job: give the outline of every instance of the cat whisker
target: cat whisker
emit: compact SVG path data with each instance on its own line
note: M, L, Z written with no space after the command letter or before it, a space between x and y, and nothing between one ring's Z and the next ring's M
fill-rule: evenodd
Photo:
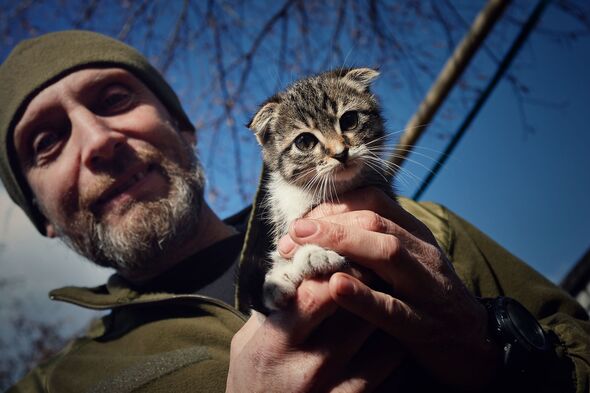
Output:
M431 159L433 159L428 153L440 155L444 154L444 152L437 149L425 147L416 146L415 148L407 148L401 149L403 148L396 149L399 150L397 151L410 153L422 156Z
M318 185L321 187L321 175L317 172L315 172L314 176L305 184L303 188L304 192L314 194L314 191L317 189Z
M366 160L368 161L365 161L365 165L371 169L382 178L387 184L388 180L387 177L384 175L389 174L385 168L384 168L380 165L375 163L370 160Z
M407 145L397 145L395 147L397 148L401 151L412 151L417 149L419 150L423 150L428 151L439 154L441 154L444 152L441 150L429 147L423 146L413 145L415 146Z
M334 202L334 198L335 196L335 200L337 204L340 204L340 202L337 190L336 191L336 186L335 181L333 176L330 176L331 184L332 185L331 190L333 191L334 195L334 197L332 197L331 198L331 202Z
M414 130L427 127L434 123L430 122L429 123L425 123L421 124L411 127L407 127L397 130L391 131L390 130L389 135L393 135L400 134L409 130Z
M384 175L390 175L392 179L402 182L404 185L409 186L410 182L405 177L411 177L414 183L419 180L415 175L406 169L402 168L393 168L389 166L385 169L379 165L374 163L368 163L367 161L366 165L371 168L383 178L387 182L391 181ZM395 173L395 177L393 176Z
M411 150L407 149L409 150L401 150L399 151L411 153L416 156L422 157L429 160L433 162L437 162L437 159L428 154L417 151ZM371 152L376 154L378 155L382 155L389 152L388 150L384 149L374 148L370 148Z
M385 145L383 143L384 140L388 139L389 135L385 134L385 135L373 139L373 140L366 142L365 141L365 146L370 147L374 145L381 146Z
M295 184L297 184L303 179L309 177L309 175L313 173L313 175L310 179L305 182L303 188L305 189L309 189L307 185L312 184L313 184L313 180L318 176L318 174L315 167L312 167L308 169L299 174L294 180Z
M367 156L366 159L366 164L372 168L378 173L382 175L385 180L389 180L384 176L386 175L392 177L402 169L398 166L394 164L382 159L379 157L375 157Z
M371 149L378 149L386 151L391 151L395 150L404 151L410 152L415 150L419 150L432 152L438 154L442 154L444 151L430 147L415 145L400 145L396 142L388 143L389 144L381 143L377 144L372 142L368 142L364 144Z
M394 171L395 175L395 180L402 182L407 186L414 184L419 183L422 179L413 172L407 168L395 164L389 161L385 160L384 161L383 165L386 165L390 171Z
M428 167L419 161L405 157L405 161L416 165L420 167L429 173L433 173L432 169L429 167ZM432 161L438 162L438 160L434 160ZM397 155L394 155L394 157L397 157Z
M376 172L380 173L379 170L383 171L387 174L391 176L396 175L396 179L402 181L406 180L402 176L409 176L415 182L420 181L420 178L406 168L404 168L389 161L375 156L366 157L367 161L367 165L377 166ZM406 181L404 184L409 185Z

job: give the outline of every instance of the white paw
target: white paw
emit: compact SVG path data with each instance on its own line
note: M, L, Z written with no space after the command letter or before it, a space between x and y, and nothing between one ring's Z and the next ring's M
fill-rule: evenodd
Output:
M298 249L293 258L292 263L297 275L299 276L299 284L304 278L308 278L334 272L340 270L345 266L346 262L345 258L341 256L337 253L331 250L325 249L316 245L304 245Z
M267 273L263 287L263 293L264 305L271 310L277 310L284 309L295 295L298 284L294 283L291 279L287 270L288 269L273 269Z
M273 264L272 268L267 272L263 286L263 295L264 305L271 310L277 310L284 309L295 295L298 287L304 279L314 277L333 272L343 269L346 264L346 259L333 251L325 249L316 245L304 245L298 249L291 261L286 260L279 256L278 252L272 253Z
M272 268L267 272L263 286L263 300L266 307L271 310L277 310L284 309L295 295L299 283L294 281L291 274L292 266L291 262L281 257L279 253L276 251L271 254L273 262Z

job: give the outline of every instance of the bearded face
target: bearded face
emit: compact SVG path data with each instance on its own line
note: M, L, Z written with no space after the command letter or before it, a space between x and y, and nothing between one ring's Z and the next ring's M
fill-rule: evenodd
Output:
M31 100L15 128L14 141L20 164L40 208L47 220L46 231L48 236L60 236L71 248L100 265L112 267L131 276L145 276L158 270L157 265L166 261L191 236L196 236L203 199L203 173L194 154L194 134L190 131L183 131L151 90L126 70L114 68L101 69L85 69L73 72L44 89Z
M80 254L100 265L122 271L148 271L155 267L170 250L180 246L192 235L196 233L203 198L204 178L202 168L190 150L182 149L183 162L189 164L183 166L156 151L127 152L112 163L112 173L99 180L95 186L80 196L77 209L69 226L65 227L56 226L58 233L68 246ZM108 212L96 207L96 201L101 199L99 195L130 167L136 166L141 161L147 169L147 174L134 175L140 179L132 179L125 186L133 186L133 181L139 181L151 171L155 171L164 178L169 185L169 191L167 195L139 200L126 200ZM110 215L116 215L119 219L115 220L111 219Z

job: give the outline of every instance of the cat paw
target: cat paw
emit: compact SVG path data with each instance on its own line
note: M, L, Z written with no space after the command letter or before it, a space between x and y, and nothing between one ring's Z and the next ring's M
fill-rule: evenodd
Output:
M297 285L292 280L288 273L285 269L274 269L267 274L263 286L263 298L265 307L274 311L283 309L287 307L290 301L295 296Z
M263 299L265 307L272 311L285 309L289 303L295 296L298 287L304 279L318 276L341 270L346 266L346 259L332 250L328 250L316 245L304 245L299 248L290 262L280 257L278 253L272 255L274 266L266 275L263 287Z
M299 281L301 282L304 278L308 278L337 271L342 270L346 263L346 259L334 251L323 248L319 246L309 244L311 245L305 245L299 248L293 257L293 266L298 272L300 277Z

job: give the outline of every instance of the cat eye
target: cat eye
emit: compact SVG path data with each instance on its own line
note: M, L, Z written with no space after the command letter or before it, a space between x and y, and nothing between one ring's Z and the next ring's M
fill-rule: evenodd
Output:
M309 133L303 133L301 134L295 138L294 143L297 148L302 151L307 151L311 149L316 145L318 141L317 139L313 134Z
M355 128L358 124L358 112L356 111L349 111L344 113L341 117L339 121L340 129L342 132L351 130Z

